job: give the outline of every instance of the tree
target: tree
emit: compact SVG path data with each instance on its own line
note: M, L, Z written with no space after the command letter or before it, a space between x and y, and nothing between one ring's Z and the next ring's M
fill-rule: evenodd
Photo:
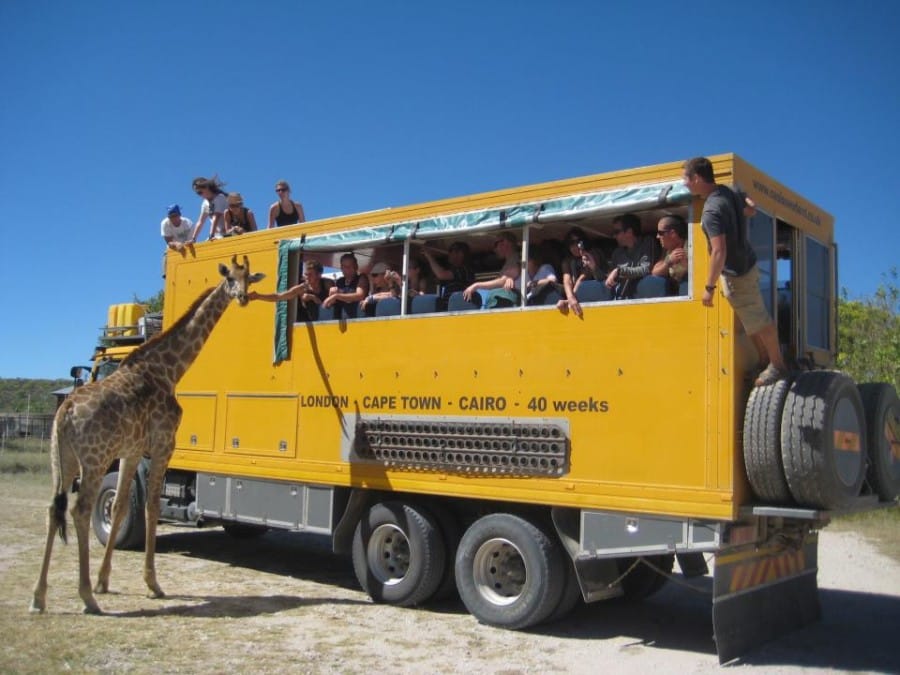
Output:
M859 382L881 381L891 383L900 391L900 289L898 285L898 270L894 268L888 273L883 275L883 279L873 296L855 300L849 299L847 290L843 288L838 305L838 346L837 365Z
M157 293L146 300L138 298L135 293L133 302L146 306L146 310L148 313L159 312L163 312L164 298L164 289L160 289Z

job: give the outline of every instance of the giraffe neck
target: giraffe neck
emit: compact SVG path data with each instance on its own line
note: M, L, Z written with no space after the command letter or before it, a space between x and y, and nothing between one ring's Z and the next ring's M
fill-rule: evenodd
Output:
M213 329L232 299L227 292L226 281L223 281L198 305L177 321L154 342L148 343L139 361L158 375L163 375L174 386L181 378L196 358Z

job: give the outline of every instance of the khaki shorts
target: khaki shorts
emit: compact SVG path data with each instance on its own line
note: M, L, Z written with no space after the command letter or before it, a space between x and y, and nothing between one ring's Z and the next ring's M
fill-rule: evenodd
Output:
M748 335L754 335L771 323L771 319L764 305L759 286L759 269L754 265L746 274L739 276L721 276L723 293L736 313Z

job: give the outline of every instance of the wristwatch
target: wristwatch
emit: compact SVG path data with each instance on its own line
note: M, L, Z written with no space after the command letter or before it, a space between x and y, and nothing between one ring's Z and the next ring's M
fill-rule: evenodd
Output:
M705 290L711 293L715 291L717 287L708 285L706 287L705 285Z

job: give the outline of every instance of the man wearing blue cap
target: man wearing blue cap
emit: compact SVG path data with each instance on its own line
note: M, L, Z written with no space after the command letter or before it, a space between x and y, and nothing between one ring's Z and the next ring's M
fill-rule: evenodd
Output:
M175 204L171 204L167 209L167 217L161 221L161 234L165 241L168 248L178 251L182 251L185 246L193 244L192 234L193 224L191 220L185 217L182 217L179 205Z

